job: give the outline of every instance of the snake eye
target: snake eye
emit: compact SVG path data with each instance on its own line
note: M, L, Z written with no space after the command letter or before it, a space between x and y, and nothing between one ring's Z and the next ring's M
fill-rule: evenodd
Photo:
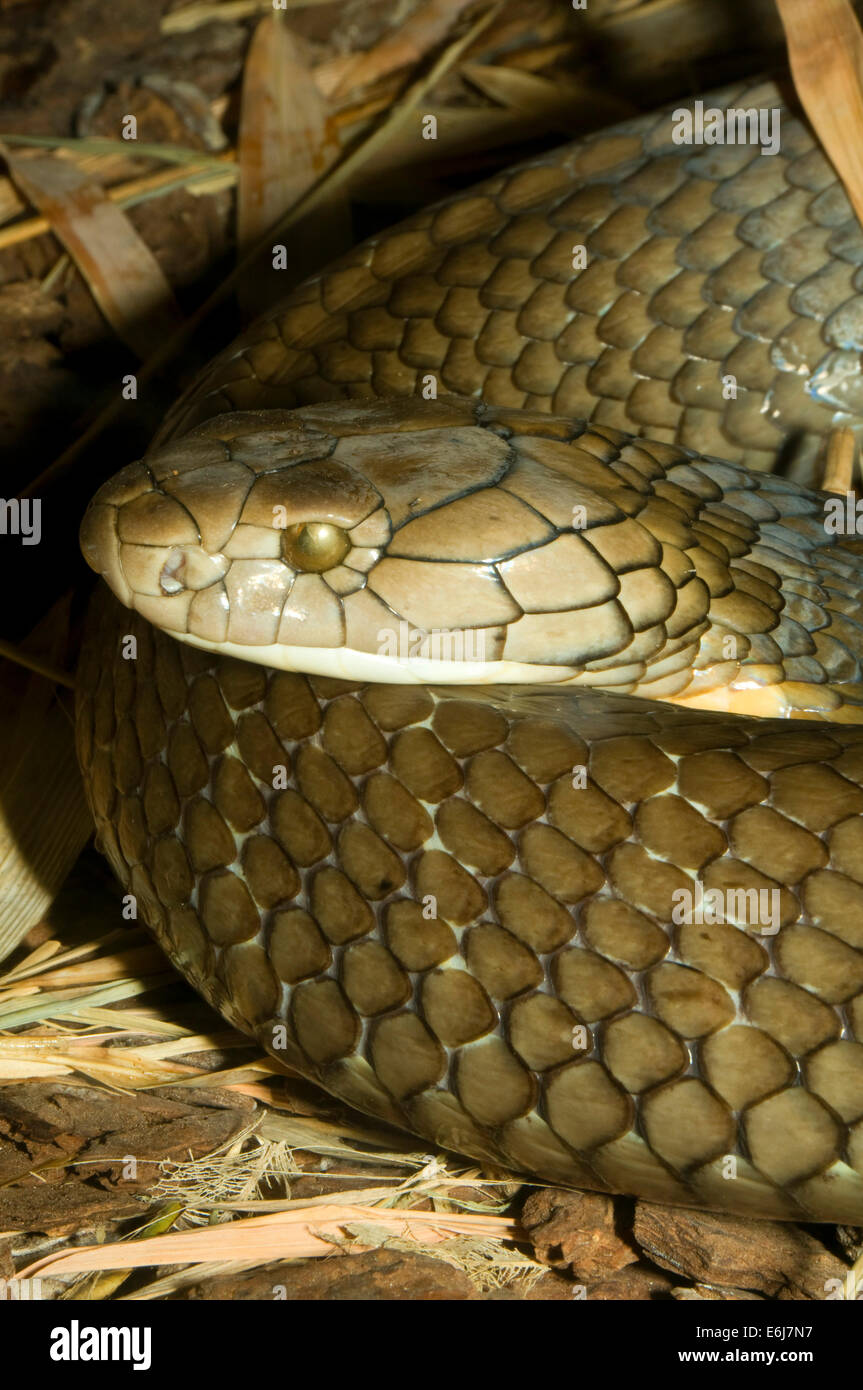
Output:
M282 556L295 570L320 573L339 565L351 548L351 542L346 532L336 525L322 522L304 522L285 528L282 540Z

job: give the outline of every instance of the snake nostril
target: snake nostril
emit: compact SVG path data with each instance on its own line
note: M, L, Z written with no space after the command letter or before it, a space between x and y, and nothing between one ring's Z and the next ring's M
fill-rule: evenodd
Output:
M161 570L159 577L159 587L165 595L172 595L182 591L185 587L182 576L185 568L186 557L183 551L179 549L174 549L169 554Z
M351 541L343 529L331 523L319 522L304 522L286 528L282 538L282 556L295 570L318 573L334 568L341 563L351 548Z

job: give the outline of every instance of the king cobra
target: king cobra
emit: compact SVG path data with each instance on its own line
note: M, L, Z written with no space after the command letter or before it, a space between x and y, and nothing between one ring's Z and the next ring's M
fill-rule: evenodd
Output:
M863 237L828 162L772 86L714 94L710 104L782 108L782 152L769 158L750 145L687 149L674 143L668 114L637 119L506 172L375 237L294 292L213 363L170 415L151 451L99 489L82 523L82 547L99 585L79 666L77 742L100 845L171 960L216 1009L287 1064L361 1110L477 1160L558 1183L764 1217L863 1223L863 555L854 531L825 524L825 495L767 471L784 439L821 435L862 406L863 299L857 293Z

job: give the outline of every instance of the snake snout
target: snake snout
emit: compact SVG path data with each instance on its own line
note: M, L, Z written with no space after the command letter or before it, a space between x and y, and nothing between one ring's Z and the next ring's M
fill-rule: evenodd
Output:
M159 626L176 630L179 608L198 591L213 585L223 577L231 562L222 554L207 548L202 539L201 529L191 514L156 485L149 468L140 462L129 465L101 486L90 503L81 524L78 540L88 566L102 576L122 603L144 613Z
M152 491L153 483L147 468L142 462L138 461L127 466L114 475L99 488L88 505L79 530L79 544L87 564L98 574L103 575L123 602L129 603L129 591L119 571L118 538L117 520L121 509L138 498Z

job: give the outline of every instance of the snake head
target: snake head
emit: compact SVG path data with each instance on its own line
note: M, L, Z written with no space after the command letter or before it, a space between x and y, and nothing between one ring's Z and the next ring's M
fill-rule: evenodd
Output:
M512 497L493 492L507 470L510 452L501 436L476 426L474 405L399 403L332 404L295 411L241 412L220 416L125 468L99 489L82 520L80 542L85 558L123 603L184 642L271 665L340 675L411 679L416 667L398 676L399 653L415 659L419 645L441 630L472 636L456 653L468 678L464 653L499 658L507 624L522 612L493 565L530 541L515 524L520 520L550 539L554 530ZM448 507L468 500L471 516L448 515ZM501 508L524 516L496 516Z
M392 532L379 492L355 471L330 459L337 440L307 426L293 413L279 411L239 413L221 417L121 470L98 490L87 509L80 531L80 546L90 567L103 576L118 598L160 628L191 644L288 666L287 647L330 650L345 645L343 598L363 588L366 576Z
M618 665L625 676L666 642L663 624L675 607L676 589L660 568L661 548L653 534L630 516L641 500L612 465L620 450L600 437L581 447L584 426L447 397L439 401L339 402L287 411L240 412L218 416L124 469L98 490L80 528L82 550L124 604L184 642L266 665L354 679L445 682L611 680ZM703 623L708 595L701 581L696 609Z

